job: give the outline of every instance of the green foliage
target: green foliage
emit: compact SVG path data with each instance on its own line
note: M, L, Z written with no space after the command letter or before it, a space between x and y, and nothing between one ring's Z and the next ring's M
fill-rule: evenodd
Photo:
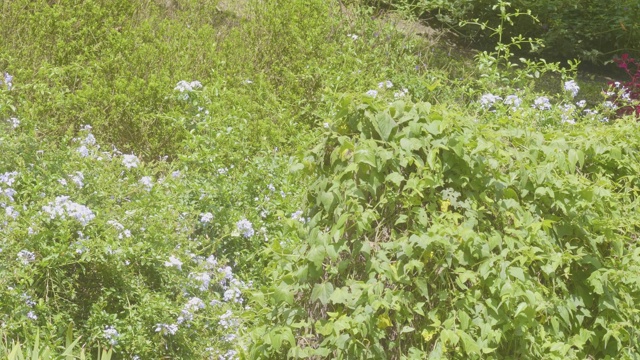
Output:
M278 256L270 275L273 282L263 300L268 325L255 329L252 357L265 358L295 357L409 359L429 358L492 359L509 358L532 359L632 358L639 355L636 330L640 322L636 309L640 296L637 278L638 251L636 245L640 222L637 211L640 167L638 125L633 121L620 121L611 126L589 123L570 128L552 126L538 130L523 122L476 122L443 106L399 101L385 106L369 100L345 97L332 127L304 161L315 180L309 191L310 220L301 244Z
M558 60L576 58L592 61L608 60L615 54L625 52L636 54L640 52L637 46L640 41L640 24L637 16L640 6L636 0L628 0L613 2L594 0L573 1L569 0L513 0L508 3L515 8L524 11L530 10L539 20L539 22L522 19L516 20L514 26L507 29L505 34L510 37L522 36L542 39L547 47L538 49L538 53L548 59ZM449 0L427 1L405 0L375 1L425 17L435 17L442 22L454 27L461 21L478 18L483 22L488 21L492 27L500 23L493 8L497 1L492 0ZM486 46L492 47L494 43L481 32L456 27L457 31L473 38L475 44L484 42Z

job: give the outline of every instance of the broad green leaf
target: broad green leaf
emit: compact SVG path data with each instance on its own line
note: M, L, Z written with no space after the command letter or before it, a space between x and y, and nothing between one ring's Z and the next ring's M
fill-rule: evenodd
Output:
M350 295L347 287L343 287L341 288L336 288L331 295L329 299L332 303L337 304L345 304L349 301Z
M480 355L481 353L481 348L471 336L465 332L461 330L457 330L456 333L460 338L462 342L463 347L467 354Z
M396 172L393 172L386 176L385 181L387 181L391 182L397 186L399 187L404 179L404 178L400 173Z
M378 132L382 139L386 141L388 140L392 132L397 125L395 121L391 117L391 116L385 113L381 113L376 117L378 128Z
M314 301L319 300L324 306L328 303L331 296L334 290L333 285L329 282L324 282L326 283L316 284L314 287L311 294L311 300Z
M525 277L524 272L522 268L515 267L511 267L507 270L510 275L523 282L525 282Z

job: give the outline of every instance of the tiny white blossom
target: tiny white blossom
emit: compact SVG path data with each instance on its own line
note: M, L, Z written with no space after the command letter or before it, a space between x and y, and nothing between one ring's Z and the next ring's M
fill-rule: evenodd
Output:
M30 263L35 261L35 254L29 251L26 250L22 250L18 252L17 256L17 260L19 261L24 265L26 265Z
M136 156L132 154L124 154L123 157L123 163L126 168L137 168L140 162L137 156Z
M81 154L79 155L82 157L87 157L89 156L89 152L88 148L84 145L81 146L81 147L77 149L77 152Z
M161 332L163 336L164 335L175 335L178 330L178 325L174 324L156 324L156 328L155 331L157 332Z
M82 172L78 171L76 171L75 174L70 175L68 176L72 179L71 180L77 187L81 188L84 186L83 179L84 181L84 176Z
M143 176L139 181L139 183L143 185L147 191L151 191L153 187L153 181L151 177L149 176Z
M549 100L546 96L541 96L534 100L534 104L531 106L539 110L547 110L551 109L551 105Z
M117 340L120 335L116 329L112 326L107 326L103 332L103 334L105 338L109 343L109 344L113 346L117 345L118 341Z
M481 107L487 109L491 107L497 101L503 99L499 96L488 93L481 96L480 101Z
M378 84L378 88L383 89L388 89L393 87L393 83L391 81L387 80L388 81L381 82Z
M504 104L509 105L511 105L511 109L515 111L515 110L519 108L522 102L522 98L521 100L517 95L508 95L504 100Z
M175 267L179 269L180 270L183 263L177 258L173 256L170 256L169 260L165 262L164 266L165 265L167 267Z
M237 228L245 238L249 238L255 234L254 230L252 226L252 223L246 219L242 219L235 224Z
M306 221L304 217L301 215L303 215L303 211L301 210L299 210L295 212L291 215L291 217L293 220L297 220L303 223L307 222Z
M14 117L12 117L7 121L9 121L14 129L17 128L20 124L20 120Z
M351 38L351 39L355 41L356 40L360 37L359 36L355 34L347 34L347 36Z
M564 83L564 89L567 91L571 92L572 96L575 97L576 97L580 89L577 83L573 80L569 80Z
M32 320L37 320L38 317L37 316L34 311L29 311L26 316L28 316L26 317Z
M377 97L378 93L376 90L368 90L365 94L368 96L373 98Z
M205 213L200 214L200 221L203 223L210 223L213 218L213 214L209 212Z
M581 108L584 108L586 105L586 100L581 100L577 102L576 101L576 105Z
M14 209L12 206L8 206L5 208L5 212L7 216L12 218L15 219L19 216L19 212L15 210Z

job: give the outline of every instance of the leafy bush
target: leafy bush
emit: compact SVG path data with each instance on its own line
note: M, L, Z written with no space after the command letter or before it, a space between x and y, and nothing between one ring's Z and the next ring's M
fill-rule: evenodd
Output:
M258 358L290 357L409 359L435 358L484 359L516 358L531 359L635 358L640 352L636 338L640 318L635 310L640 297L637 277L639 254L636 245L640 224L637 199L640 138L636 121L620 121L609 125L593 122L532 128L525 117L478 123L443 106L398 101L386 106L366 97L362 99L345 98L335 121L319 146L308 153L306 164L316 180L309 190L310 221L299 246L275 254L270 276L274 285L264 288L257 302L265 308L266 324L254 330L252 356Z
M217 212L214 208L203 209L195 200L202 194L191 191L189 171L179 171L166 162L146 163L133 154L123 154L116 149L101 148L88 125L78 132L78 136L57 146L45 141L34 141L33 124L10 121L2 124L0 174L2 233L0 276L1 337L32 344L40 337L41 345L59 346L65 330L71 323L90 353L107 346L118 353L145 358L158 358L170 354L171 358L234 357L241 349L243 343L236 338L242 329L243 292L249 285L241 281L224 259L218 256L216 244L218 240L210 223Z

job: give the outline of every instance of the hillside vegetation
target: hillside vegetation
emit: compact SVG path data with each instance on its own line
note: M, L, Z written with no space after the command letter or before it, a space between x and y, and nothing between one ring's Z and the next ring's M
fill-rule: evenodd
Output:
M638 339L640 290L638 235L640 231L640 133L638 129L640 72L633 56L621 53L615 62L629 76L607 82L586 81L575 60L558 63L514 55L518 47L539 46L542 40L507 35L532 17L496 0L491 22L464 18L484 30L492 45L487 51L472 51L453 44L452 35L415 23L413 3L307 0L266 0L224 4L214 0L13 0L0 6L0 322L0 357L11 359L284 359L636 359L640 354Z

